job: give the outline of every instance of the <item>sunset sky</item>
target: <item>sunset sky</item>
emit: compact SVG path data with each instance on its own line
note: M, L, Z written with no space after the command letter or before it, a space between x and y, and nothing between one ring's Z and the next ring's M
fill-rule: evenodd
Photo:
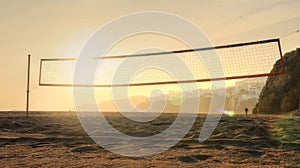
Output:
M217 0L213 1L201 0L192 0L188 1L176 0L145 1L137 0L113 0L109 1L99 0L28 0L24 1L16 0L0 0L0 20L1 24L0 39L1 44L0 57L1 57L0 66L1 85L0 90L0 110L24 110L26 97L27 54L32 54L31 81L31 95L30 106L32 110L67 110L73 108L72 88L52 87L38 87L39 58L55 58L78 57L83 46L92 34L100 27L108 22L121 16L135 12L148 11L159 11L172 13L183 17L197 25L207 36L213 45L220 45L241 42L260 40L271 38L278 38L297 30L300 29L300 0L246 0L242 1L232 0ZM287 52L300 47L300 33L281 39L283 52ZM168 43L167 47L172 50L178 49L178 45L174 43ZM125 53L132 50L137 50L141 48L132 48L129 43L128 49L124 46ZM167 45L162 43L161 46Z

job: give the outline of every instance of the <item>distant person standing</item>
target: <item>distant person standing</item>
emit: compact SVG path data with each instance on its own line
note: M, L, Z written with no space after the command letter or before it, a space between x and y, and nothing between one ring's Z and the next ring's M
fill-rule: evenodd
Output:
M248 110L247 106L244 110L245 110L246 116L248 112Z

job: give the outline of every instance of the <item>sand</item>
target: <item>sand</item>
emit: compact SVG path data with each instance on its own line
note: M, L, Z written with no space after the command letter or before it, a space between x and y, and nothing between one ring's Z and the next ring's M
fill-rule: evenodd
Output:
M0 161L1 167L273 167L300 167L300 118L296 117L261 115L237 115L233 117L223 116L213 134L209 139L201 144L197 139L206 115L199 115L193 127L187 135L177 145L166 151L156 155L138 158L122 156L106 150L97 144L86 134L78 120L75 112L32 112L28 118L24 118L24 113L18 112L0 112ZM169 114L163 115L157 120L138 127L130 127L130 121L120 117L120 115L107 113L106 115L109 122L117 129L129 135L142 136L155 134L169 127L176 117L176 114Z

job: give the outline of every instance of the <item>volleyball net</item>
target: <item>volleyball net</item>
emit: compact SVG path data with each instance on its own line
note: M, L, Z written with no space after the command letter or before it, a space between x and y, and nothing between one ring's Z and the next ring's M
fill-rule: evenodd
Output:
M247 78L285 74L284 62L282 55L280 43L280 39L270 39L267 40L219 46L203 48L158 52L126 55L95 57L92 61L100 61L98 68L95 74L93 84L77 84L73 82L74 73L78 59L74 58L41 59L40 66L39 85L44 86L82 86L103 87L126 86L133 86L156 85L181 83L202 82L217 80L225 80ZM276 71L271 71L276 61L281 61L282 67ZM135 66L144 67L133 74ZM132 74L129 82L127 78L125 74ZM160 67L169 67L168 71Z

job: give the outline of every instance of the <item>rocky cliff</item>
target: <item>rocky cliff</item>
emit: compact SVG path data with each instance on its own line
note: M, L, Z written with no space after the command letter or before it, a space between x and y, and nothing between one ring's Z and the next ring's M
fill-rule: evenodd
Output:
M261 113L270 114L281 114L289 112L299 108L300 90L300 47L298 49L287 53L284 55L284 59L286 71L286 75L269 76L264 87L261 92L259 98L258 102L253 110L253 114L263 114ZM274 65L272 72L278 72L282 67L281 61L279 59Z

